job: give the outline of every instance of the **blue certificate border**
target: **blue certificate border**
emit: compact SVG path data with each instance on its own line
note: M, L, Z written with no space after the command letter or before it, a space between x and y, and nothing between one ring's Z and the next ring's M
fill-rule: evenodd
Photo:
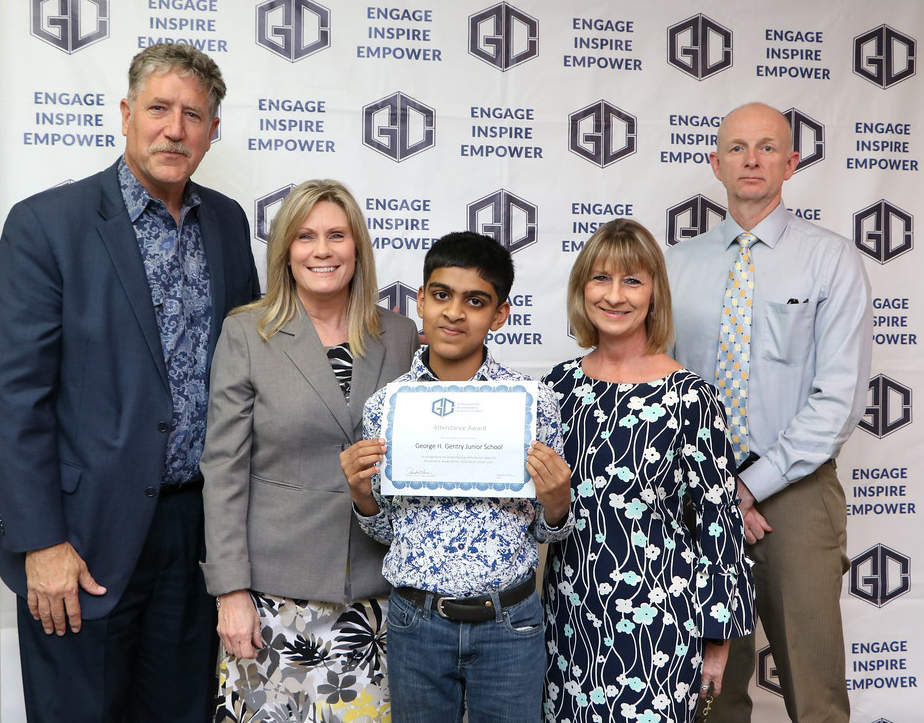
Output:
M534 399L532 393L521 383L473 384L448 384L436 382L419 382L399 386L391 395L385 413L387 420L385 436L386 442L386 450L384 462L386 475L396 489L410 493L421 490L469 491L474 490L489 492L519 492L525 484L530 483L530 477L524 463L531 441L530 427L532 423ZM524 478L522 482L474 482L447 480L396 480L392 474L392 438L394 427L395 404L399 393L434 393L462 393L466 392L499 393L517 392L525 394L527 403L524 424L523 444Z

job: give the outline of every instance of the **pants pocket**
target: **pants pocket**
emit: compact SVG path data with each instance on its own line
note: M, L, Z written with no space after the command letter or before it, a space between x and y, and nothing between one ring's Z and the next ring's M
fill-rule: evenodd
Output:
M416 626L423 612L415 605L406 600L393 591L390 596L387 618L387 625L389 630L403 631L410 630Z
M529 598L506 609L503 614L503 623L505 627L511 634L522 637L527 637L542 634L543 618L543 609L537 593L533 592Z

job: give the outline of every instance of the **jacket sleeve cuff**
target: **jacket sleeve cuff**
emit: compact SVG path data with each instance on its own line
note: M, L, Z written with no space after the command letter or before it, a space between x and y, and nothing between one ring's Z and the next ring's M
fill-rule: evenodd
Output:
M207 590L211 595L216 596L238 590L251 589L251 572L249 560L211 563L207 562L200 562Z

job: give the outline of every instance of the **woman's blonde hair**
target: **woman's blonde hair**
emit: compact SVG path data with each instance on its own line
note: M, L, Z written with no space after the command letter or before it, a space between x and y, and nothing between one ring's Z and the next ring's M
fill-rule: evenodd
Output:
M295 188L287 195L273 220L266 249L267 291L262 299L236 309L232 313L253 309L264 309L264 314L258 323L258 333L265 340L301 313L296 284L289 265L290 246L303 222L316 203L326 201L337 204L346 214L356 249L355 271L350 283L347 307L348 339L353 353L360 356L364 354L366 336L377 337L381 331L376 306L378 289L371 240L361 209L349 190L340 182L326 179L306 181Z
M635 273L643 271L650 275L652 283L651 304L646 319L647 340L645 354L664 353L673 340L673 327L670 290L664 257L659 244L647 229L636 221L628 219L615 219L599 227L583 247L575 261L569 277L567 297L568 315L572 330L579 345L584 348L597 346L599 339L598 331L587 316L584 299L584 289L595 269L606 267L618 273Z

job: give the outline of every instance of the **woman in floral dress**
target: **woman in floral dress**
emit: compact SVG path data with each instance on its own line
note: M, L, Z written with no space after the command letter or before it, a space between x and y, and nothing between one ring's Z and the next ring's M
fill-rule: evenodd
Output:
M730 638L751 633L754 622L752 580L743 549L743 527L737 506L734 459L725 430L725 413L712 387L664 353L672 336L671 301L662 253L651 233L634 221L621 219L602 225L583 248L571 272L568 290L569 318L581 346L594 349L584 356L555 366L543 380L558 394L562 414L566 459L571 467L576 528L570 537L550 547L544 584L549 658L544 706L545 720L569 723L626 720L638 723L685 723L692 721L698 696L719 692ZM696 522L684 523L689 512Z

